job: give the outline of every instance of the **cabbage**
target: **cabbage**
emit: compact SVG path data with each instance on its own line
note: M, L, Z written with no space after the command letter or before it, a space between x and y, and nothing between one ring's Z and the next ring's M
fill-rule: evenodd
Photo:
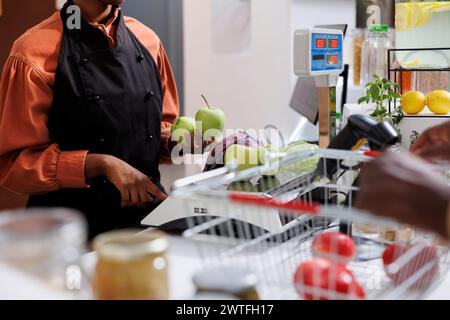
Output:
M318 164L320 159L318 156L312 156L312 157L301 159L295 162L285 165L281 165L280 171L290 173L308 173L316 170ZM305 151L313 151L319 149L317 145L306 143L308 142L298 142L288 146L282 150L287 154L287 157L291 156L296 153L299 153Z
M260 141L254 138L248 134L244 131L238 131L238 132L225 138L224 140L216 144L208 157L204 171L206 172L209 171L224 167L226 150L232 145L235 144L242 145L253 148L259 148L264 147L264 144Z

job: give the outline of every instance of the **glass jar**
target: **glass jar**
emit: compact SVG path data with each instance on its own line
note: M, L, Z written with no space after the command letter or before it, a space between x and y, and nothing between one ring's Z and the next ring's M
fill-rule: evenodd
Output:
M365 30L363 29L355 29L353 32L352 38L353 54L353 82L355 86L360 86L361 84L361 78L362 56L362 46L365 40Z
M168 240L165 234L159 231L141 232L137 230L125 230L106 233L97 237L94 241L94 248L98 256L98 260L93 277L92 284L95 297L101 300L165 300L169 298L169 286L167 260L165 254L168 247Z
M396 49L431 48L450 48L450 1L446 0L424 1L402 0L396 0ZM405 51L397 52L396 56L400 64L405 68L441 68L450 66L450 51L434 50L429 51Z
M84 286L84 279L79 263L80 256L86 252L85 245L87 237L85 220L78 212L64 209L32 209L23 211L0 214L0 261L40 279L44 281L53 289L73 293L75 298L83 298L82 294L87 293L88 286Z
M374 74L382 78L387 78L388 73L387 58L388 54L387 53L389 49L393 48L392 40L389 35L389 27L386 25L373 25L370 30L368 37L364 42L362 48L362 68L361 73L362 85L365 87L368 83L374 81Z

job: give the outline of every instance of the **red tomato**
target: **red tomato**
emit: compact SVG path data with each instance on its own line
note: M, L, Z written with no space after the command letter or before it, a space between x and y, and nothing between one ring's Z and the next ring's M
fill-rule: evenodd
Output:
M345 234L338 232L327 232L319 235L314 238L312 246L313 254L316 256L325 258L329 260L344 264L346 264L354 258L356 251L356 246L354 242L350 237Z
M297 291L302 298L306 300L340 300L361 299L365 299L365 293L363 288L357 281L353 274L345 266L320 258L315 258L301 263L294 276L294 281Z
M388 277L397 285L401 284L412 277L424 267L431 263L436 262L427 272L413 283L410 288L415 289L420 289L429 285L438 273L439 269L437 262L439 257L437 248L433 245L427 245L415 255L401 265L396 264L396 261L407 253L407 252L421 244L420 242L410 246L406 246L399 244L390 244L385 250L382 257L385 271ZM399 263L403 263L400 260Z

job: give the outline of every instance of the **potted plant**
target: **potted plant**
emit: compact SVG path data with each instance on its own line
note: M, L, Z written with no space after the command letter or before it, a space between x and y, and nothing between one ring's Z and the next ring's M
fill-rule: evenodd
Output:
M367 103L373 103L377 106L375 110L370 116L377 120L379 122L386 120L390 122L395 125L398 125L400 123L404 116L401 106L397 108L391 112L388 112L387 105L395 99L401 98L400 94L397 91L401 88L398 84L390 81L384 78L383 79L376 75L374 75L374 80L366 85L366 96L361 97L358 101L358 104Z

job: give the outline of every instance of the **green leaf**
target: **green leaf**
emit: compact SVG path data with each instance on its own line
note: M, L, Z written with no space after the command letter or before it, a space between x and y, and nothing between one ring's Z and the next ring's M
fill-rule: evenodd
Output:
M376 85L374 85L370 87L370 93L372 97L372 98L376 99L380 97L380 88Z
M379 79L381 78L377 75L375 74L374 73L373 78L378 80Z
M367 101L366 99L368 99L366 97L362 97L358 100L358 104L361 104Z

